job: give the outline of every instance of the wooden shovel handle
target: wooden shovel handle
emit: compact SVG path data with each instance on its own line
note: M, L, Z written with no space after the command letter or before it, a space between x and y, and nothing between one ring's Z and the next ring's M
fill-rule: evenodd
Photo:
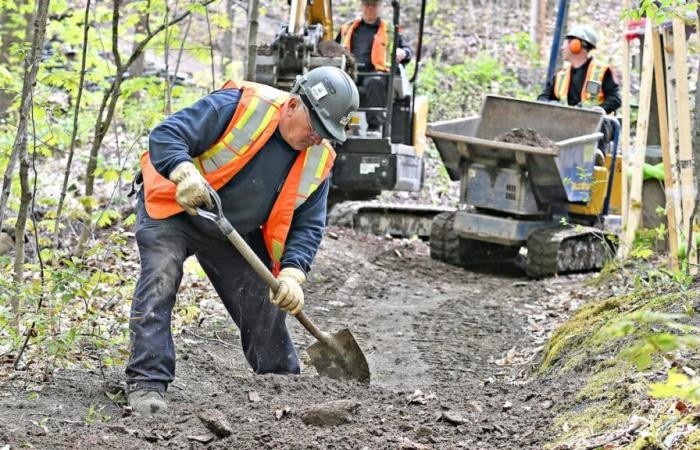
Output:
M220 217L216 222L220 229L238 251L270 288L275 294L279 288L279 282L242 237L235 229L225 217ZM327 334L318 329L307 315L302 310L295 316L308 332L309 332L319 341L332 348L336 347Z

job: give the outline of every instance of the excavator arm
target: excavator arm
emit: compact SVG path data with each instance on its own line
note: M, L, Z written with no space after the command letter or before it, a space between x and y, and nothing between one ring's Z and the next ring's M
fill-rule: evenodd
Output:
M307 12L307 23L311 25L320 24L323 29L323 40L329 41L335 39L332 20L332 9L330 0L314 0L308 1Z
M325 41L333 42L332 10L330 0L291 0L289 19L287 23L282 25L272 44L259 47L256 56L255 81L274 86L284 90L291 88L297 75L320 66L336 66L346 71L347 59L341 50L325 52L318 45Z

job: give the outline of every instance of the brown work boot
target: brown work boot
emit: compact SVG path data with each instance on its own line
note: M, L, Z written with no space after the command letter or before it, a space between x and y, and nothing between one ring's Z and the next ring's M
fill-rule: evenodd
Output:
M132 409L133 412L146 415L161 414L167 412L167 405L162 394L159 391L139 389L129 392L127 399L128 404Z

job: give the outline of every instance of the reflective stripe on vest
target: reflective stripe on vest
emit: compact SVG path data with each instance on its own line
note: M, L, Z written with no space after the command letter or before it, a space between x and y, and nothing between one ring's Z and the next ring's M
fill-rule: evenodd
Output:
M585 80L580 94L581 102L586 105L597 106L602 104L605 100L605 96L602 88L604 76L609 67L609 65L593 60L589 63ZM563 104L568 104L568 94L573 70L571 65L567 64L565 67L558 71L555 77L554 92L555 97ZM599 89L597 96L593 98L590 97L588 90L588 85L590 81L594 81L598 83Z
M287 236L291 225L293 212L297 207L301 206L328 176L333 165L335 154L334 150L325 142L320 145L311 147L303 152L294 164L274 205L267 223L263 226L263 230L266 246L273 262L273 273L277 274L280 268L280 262L283 255Z
M379 71L388 72L391 65L391 55L393 47L393 39L394 35L393 24L387 20L380 19L380 23L373 40L371 52L371 61L375 70ZM363 21L359 18L341 25L341 43L348 51L352 51L352 37L355 31Z
M205 153L193 159L195 164L210 184L218 190L239 172L267 142L278 126L282 105L290 98L288 94L270 87L253 83L243 83L240 103L224 133ZM268 251L273 262L275 271L279 271L287 235L291 226L294 210L308 198L328 176L335 158L335 152L325 140L321 145L309 147L299 153L285 181L266 222L263 227L263 234ZM150 217L157 219L163 219L184 211L175 200L175 185L157 172L150 161L149 155L146 151L141 158L146 208ZM227 82L222 89L237 87L231 82Z

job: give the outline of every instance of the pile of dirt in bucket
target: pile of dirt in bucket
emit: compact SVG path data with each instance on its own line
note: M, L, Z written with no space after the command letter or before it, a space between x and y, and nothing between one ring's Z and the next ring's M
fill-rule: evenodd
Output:
M525 145L533 147L548 148L555 148L555 142L543 135L530 128L515 128L494 138L495 141Z

